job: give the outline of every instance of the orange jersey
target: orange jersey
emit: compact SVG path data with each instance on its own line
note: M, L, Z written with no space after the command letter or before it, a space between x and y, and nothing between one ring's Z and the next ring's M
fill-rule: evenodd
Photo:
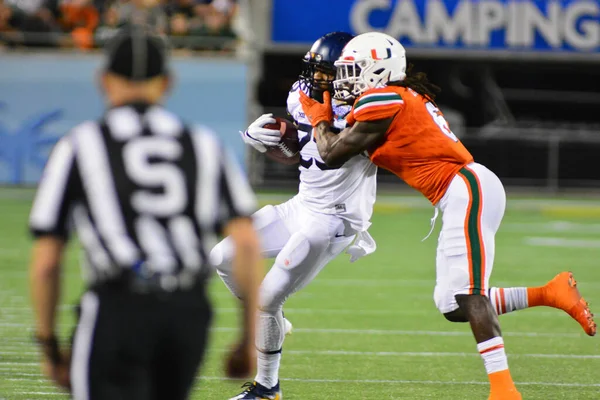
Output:
M386 133L385 141L378 147L368 152L373 163L392 172L424 195L435 205L442 198L455 174L464 166L473 161L473 157L451 131L446 121L437 106L412 90L403 87L389 86L384 88L368 90L358 98L351 112L346 119L350 123L379 120L394 117Z

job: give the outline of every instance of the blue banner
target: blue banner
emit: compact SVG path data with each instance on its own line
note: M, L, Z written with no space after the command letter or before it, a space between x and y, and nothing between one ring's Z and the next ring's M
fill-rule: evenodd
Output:
M31 55L3 54L0 58L0 140L0 184L29 184L36 183L47 160L49 151L59 138L84 120L98 119L104 111L104 105L96 81L102 60L99 56ZM244 155L245 147L237 131L244 129L247 122L246 67L244 63L232 60L192 59L180 59L173 62L175 85L166 105L192 124L202 124L214 130L234 151L241 161Z
M382 31L398 39L405 47L432 49L495 50L530 52L596 53L600 51L600 0L327 0L305 0L299 1L273 0L272 33L271 40L276 43L310 44L323 34L334 31L345 31L356 34L372 31Z

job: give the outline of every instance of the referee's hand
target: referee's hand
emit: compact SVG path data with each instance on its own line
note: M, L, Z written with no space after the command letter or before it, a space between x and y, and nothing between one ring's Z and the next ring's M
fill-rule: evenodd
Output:
M226 360L225 370L227 378L240 379L247 378L255 372L256 360L256 349L254 344L250 343L246 340L243 340L241 344L236 345L230 352Z
M51 334L46 336L38 335L35 336L35 340L40 347L42 355L42 360L41 367L44 375L55 382L60 387L67 390L71 389L70 377L71 349L60 349L58 341L55 335Z
M69 351L61 351L61 357L60 361L54 362L45 357L42 363L42 370L45 376L52 380L57 385L61 388L70 391L71 387L70 376L70 360L71 356Z

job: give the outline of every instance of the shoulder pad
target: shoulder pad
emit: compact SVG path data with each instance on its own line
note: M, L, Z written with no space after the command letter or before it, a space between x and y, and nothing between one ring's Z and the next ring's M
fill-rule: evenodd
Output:
M383 119L391 117L404 108L404 102L400 94L392 90L374 90L372 91L368 91L357 99L352 111L353 117L356 121L367 121Z

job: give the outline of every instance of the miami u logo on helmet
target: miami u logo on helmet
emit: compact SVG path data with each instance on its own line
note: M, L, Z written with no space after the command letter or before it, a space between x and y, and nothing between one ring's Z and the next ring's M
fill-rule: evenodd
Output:
M391 49L390 48L386 48L386 56L384 57L379 57L375 48L372 48L371 51L371 57L375 60L379 60L388 59L392 57Z

